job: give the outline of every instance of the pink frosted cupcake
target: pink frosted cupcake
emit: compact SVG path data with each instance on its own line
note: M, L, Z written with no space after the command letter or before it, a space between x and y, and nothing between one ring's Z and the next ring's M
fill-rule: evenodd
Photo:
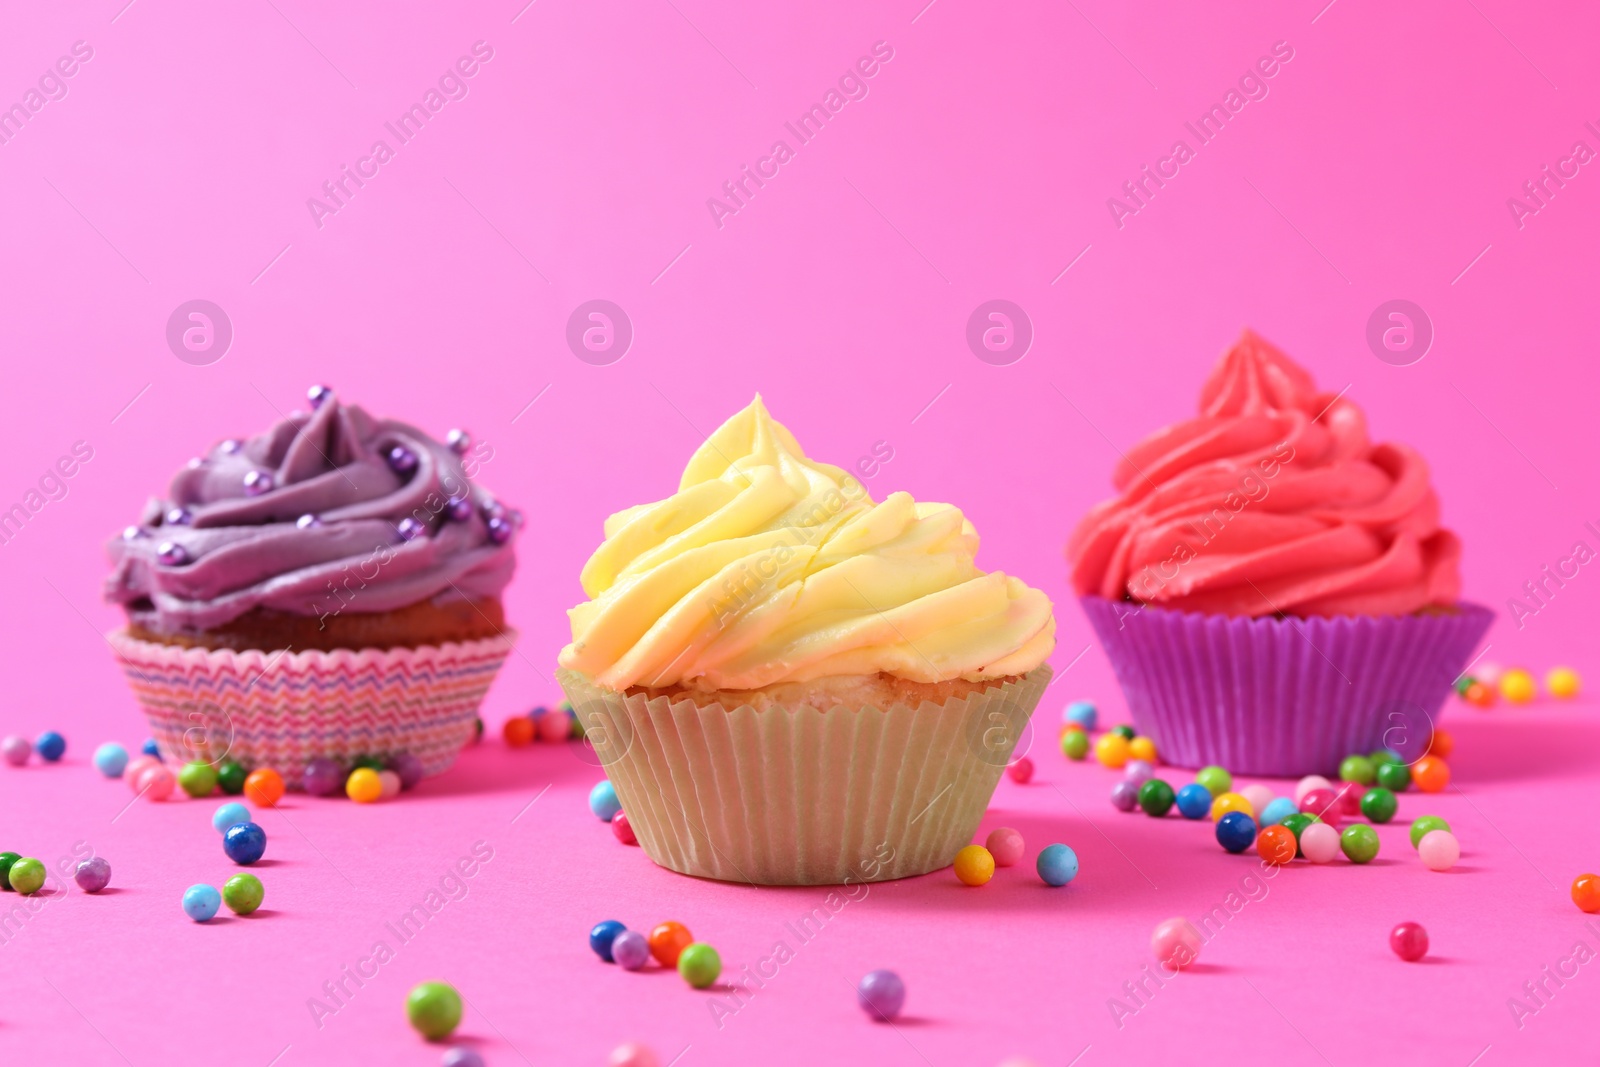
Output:
M1162 429L1131 448L1112 475L1119 495L1090 509L1067 544L1074 588L1105 647L1139 728L1154 738L1163 757L1179 765L1221 764L1238 773L1288 776L1330 771L1348 754L1389 747L1410 758L1424 751L1437 709L1493 617L1487 609L1458 602L1460 541L1440 524L1440 507L1423 457L1406 445L1370 443L1362 411L1352 401L1317 389L1308 372L1248 330L1215 368L1201 391L1199 416Z
M655 862L685 874L761 884L831 884L902 877L945 867L972 836L1019 736L1049 679L1055 626L1049 599L1015 578L976 567L977 536L960 511L946 504L920 504L901 491L875 503L846 471L810 459L758 399L716 431L691 458L674 495L614 514L581 577L588 601L570 610L573 642L561 653L558 677L581 718L642 846Z

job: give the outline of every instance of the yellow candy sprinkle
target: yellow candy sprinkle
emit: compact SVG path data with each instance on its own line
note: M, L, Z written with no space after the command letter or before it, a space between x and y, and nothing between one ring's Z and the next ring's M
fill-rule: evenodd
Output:
M1569 699L1578 695L1581 687L1580 677L1576 671L1567 667L1557 667L1548 672L1545 679L1545 685L1548 692L1553 696L1563 699Z
M1499 687L1503 697L1513 703L1526 703L1532 701L1537 694L1537 686L1532 674L1521 668L1513 668L1504 672L1499 681Z
M1252 804L1242 795L1235 792L1227 792L1218 796L1213 800L1210 813L1211 820L1216 821L1226 814L1233 811L1240 811L1255 819L1255 814Z
M970 886L982 886L992 879L995 869L995 863L992 855L985 847L977 845L968 845L959 851L954 860L954 870L959 880Z
M1107 732L1095 742L1095 758L1103 765L1109 768L1122 768L1130 757L1130 743L1127 739L1114 732Z
M1133 738L1129 743L1128 749L1130 758L1144 760L1153 764L1157 763L1157 751L1153 740L1148 737L1140 735Z

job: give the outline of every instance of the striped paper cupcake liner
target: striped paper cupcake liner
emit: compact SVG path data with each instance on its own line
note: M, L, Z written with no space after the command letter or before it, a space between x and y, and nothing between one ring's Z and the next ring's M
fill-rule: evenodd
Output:
M612 692L567 669L556 673L612 783L641 845L656 864L692 876L765 885L814 885L877 881L918 875L950 865L958 849L970 843L1000 777L1052 673L1046 664L1013 682L940 704L819 710L806 706L774 708L699 706L692 701Z
M290 784L298 784L308 761L326 756L347 765L357 758L409 753L420 760L427 776L444 772L474 735L478 707L516 639L514 631L489 639L414 648L287 652L212 650L139 641L119 629L109 638L165 760L178 762L236 760L248 767L274 767Z
M1247 775L1290 777L1335 772L1344 756L1390 747L1409 761L1424 754L1439 708L1494 617L1489 608L1463 603L1451 609L1401 616L1344 616L1332 618L1240 618L1168 610L1092 597L1081 597L1082 606L1107 653L1138 730L1154 739L1162 760L1184 768L1216 764Z

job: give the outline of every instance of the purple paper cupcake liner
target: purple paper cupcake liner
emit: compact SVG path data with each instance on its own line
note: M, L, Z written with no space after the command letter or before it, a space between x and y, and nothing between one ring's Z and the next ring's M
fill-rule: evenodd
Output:
M1279 777L1334 773L1343 757L1387 747L1410 762L1424 753L1438 709L1494 617L1489 608L1463 603L1442 612L1401 616L1345 616L1334 618L1242 618L1175 611L1089 596L1080 598L1127 699L1136 728L1153 739L1164 762L1189 768L1216 763L1238 774Z

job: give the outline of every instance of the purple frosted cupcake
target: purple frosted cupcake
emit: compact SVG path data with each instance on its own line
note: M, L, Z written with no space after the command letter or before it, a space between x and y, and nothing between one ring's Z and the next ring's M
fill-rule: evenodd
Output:
M444 769L473 734L477 706L511 646L499 597L513 574L518 519L469 478L493 451L455 430L443 444L405 423L374 418L319 386L311 390L312 412L298 413L250 440L225 440L178 472L165 496L148 501L140 521L111 542L106 598L124 607L128 622L111 640L166 756L181 760L230 758L276 769L294 781L312 760L411 756L430 774Z
M1388 747L1411 759L1425 751L1433 716L1493 617L1487 609L1458 601L1460 540L1440 524L1440 506L1421 455L1405 445L1370 443L1362 411L1347 398L1318 391L1308 372L1248 330L1220 362L1202 388L1199 416L1162 429L1131 448L1113 473L1119 495L1090 509L1067 544L1074 586L1111 661L1139 729L1154 739L1163 758L1178 765L1220 764L1238 773L1289 776L1331 771L1348 754Z

